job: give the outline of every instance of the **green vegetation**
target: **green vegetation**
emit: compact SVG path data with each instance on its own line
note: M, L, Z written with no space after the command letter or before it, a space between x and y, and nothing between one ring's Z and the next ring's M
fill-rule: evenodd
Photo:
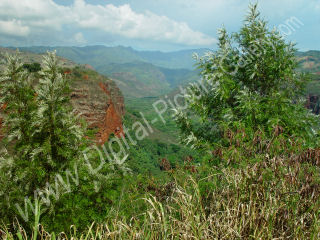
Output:
M168 110L163 116L167 123L164 123L160 120L153 124L151 123L153 119L158 118L158 115L153 108L152 105L158 98L143 98L141 99L130 99L126 101L126 109L127 113L124 122L125 126L132 126L133 123L137 121L143 122L142 114L152 127L154 132L144 140L138 142L137 146L131 146L130 153L129 151L128 165L133 171L133 172L142 174L149 173L153 176L161 176L164 174L160 170L160 163L163 158L168 160L172 168L182 166L186 157L191 156L196 159L200 158L199 152L179 144L177 136L179 133L176 124L173 120L172 116L173 112ZM132 136L135 133L130 132Z
M310 74L311 80L307 86L306 92L311 95L318 96L320 96L320 51L309 51L304 53L300 52L297 53L297 57L299 65L298 66L298 70L302 72L306 72L306 73Z
M58 59L51 52L43 61L43 68L39 71L34 72L24 67L19 55L7 58L7 65L1 77L1 102L6 105L4 115L5 137L2 141L6 148L2 149L0 175L1 195L5 200L0 202L1 208L8 210L1 213L1 218L5 224L14 223L16 219L23 224L27 231L34 229L33 220L36 216L33 209L37 203L41 209L41 214L37 217L46 228L51 231L63 231L69 227L70 221L83 231L93 220L101 224L108 216L121 213L128 215L138 208L144 208L144 204L138 205L132 202L127 208L123 207L119 210L118 201L124 201L123 205L128 202L128 198L139 196L143 197L145 192L136 189L134 183L147 185L148 180L139 180L153 176L164 180L167 174L160 170L161 160L166 159L170 164L170 168L175 168L182 164L185 157L196 153L192 150L181 147L176 142L168 143L166 137L161 138L152 137L139 141L137 145L131 145L127 164L134 176L126 175L127 167L109 161L97 172L92 172L83 158L82 151L92 144L89 140L85 140L85 135L93 139L94 130L86 131L81 119L75 118L69 99L70 92L69 83L78 90L87 86L90 92L97 88L97 82L104 82L105 78L92 70L77 66L73 68L64 68L58 67ZM95 169L100 163L98 152L90 151L90 160L91 168ZM129 111L124 124L130 126L136 121L143 121L140 115L135 116ZM101 101L97 93L90 94L95 97L97 101ZM123 196L124 192L129 192L135 189L132 194ZM164 135L161 131L155 129L156 134ZM134 131L130 131L131 136L135 135ZM147 117L150 122L153 115ZM80 213L81 208L87 210ZM119 146L114 146L117 152ZM113 83L108 80L111 87Z
M308 76L296 70L300 66L296 58L294 45L285 41L277 31L270 31L265 20L260 17L256 6L252 5L239 33L228 34L225 29L220 29L219 50L197 59L203 82L189 85L185 98L187 109L175 109L175 124L171 119L172 110L164 113L163 117L169 124L165 126L161 121L153 123L154 133L137 144L128 144L129 150L126 163L109 162L93 173L83 159L78 156L78 150L90 145L90 140L78 142L76 137L86 130L80 123L76 124L68 106L68 99L64 89L63 79L58 72L55 56L51 54L45 59L40 81L24 81L33 75L25 72L16 58L9 58L8 65L1 79L1 94L9 102L5 122L18 118L6 125L9 133L5 141L10 144L10 136L16 136L6 156L1 160L0 177L1 187L10 188L0 192L14 194L15 199L5 195L0 207L8 209L1 234L8 239L30 239L56 239L60 231L59 238L67 239L320 239L319 207L320 203L320 179L319 118L304 107ZM27 224L18 216L21 225L15 221L11 204L18 199L22 202L21 193L26 181L42 176L38 169L29 169L30 166L48 168L45 164L47 159L56 164L48 166L54 170L46 169L42 172L50 181L54 181L53 171L59 174L69 164L78 163L79 182L58 199L52 199L52 204L46 207L35 198L35 213ZM155 97L136 99L126 98L127 113L123 124L129 126L145 117L149 122L158 117L151 105L159 99ZM14 165L25 159L29 159L24 173L16 175ZM176 143L172 136L177 135L177 125L180 130L182 142L200 150L192 150ZM95 168L99 168L100 159L94 150L89 154ZM47 154L36 162L32 161L34 151ZM63 113L61 119L53 118L57 113ZM136 135L131 129L126 137ZM33 121L33 110L37 113L35 117L40 119ZM113 146L120 152L120 147L113 142ZM16 176L21 177L22 181L16 181ZM55 163L56 158L64 164ZM40 136L31 141L35 134ZM80 68L75 71L81 75ZM73 127L79 130L72 132ZM105 154L110 152L104 149Z
M157 139L163 142L170 142L175 144L179 144L179 140L176 136L179 135L179 131L175 122L173 119L173 115L174 113L168 105L168 110L163 113L163 116L165 123L162 122L154 108L152 105L162 98L154 97L150 98L129 98L125 100L126 109L129 115L128 118L141 118L141 113L150 123L155 129L155 133L150 136L151 139ZM154 123L151 123L153 119L158 119L158 121Z
M267 24L259 15L254 6L239 33L228 35L225 29L219 30L219 48L216 52L199 59L199 67L204 78L201 87L194 85L189 87L186 99L189 107L184 111L177 110L176 117L186 141L196 146L212 149L229 148L230 144L228 140L230 134L238 137L243 134L242 140L250 142L257 136L268 139L274 139L274 130L281 131L281 135L287 139L288 143L302 138L306 143L306 147L317 145L317 133L319 126L319 120L304 107L305 99L305 88L308 79L305 74L295 72L298 64L295 58L295 49L293 43L286 43L278 32L268 30Z
M12 223L17 219L22 222L26 222L26 229L32 228L28 224L33 217L33 204L39 202L42 214L41 223L59 231L66 229L71 221L80 224L89 224L93 219L100 220L104 219L106 212L96 208L91 208L90 213L79 214L77 209L90 209L100 198L99 202L107 201L110 194L119 185L114 185L118 178L123 174L121 169L114 174L110 163L105 164L99 174L92 174L83 159L82 152L89 143L84 138L85 131L80 120L76 118L69 104L69 83L62 75L54 54L50 53L43 61L43 70L36 75L28 74L24 69L18 56L8 57L7 67L1 77L1 103L6 104L4 121L5 131L4 145L2 150L0 166L1 208L7 211L1 211L0 216L5 223ZM101 186L101 192L96 192L92 182L98 182Z
M152 97L167 94L177 87L198 80L198 72L185 69L173 69L161 68L153 65L149 63L141 62L131 62L133 63L115 64L104 65L100 67L97 67L97 71L104 75L108 76L116 81L119 87L124 94L126 98L130 98L135 97L135 98L144 97Z
M299 69L312 73L319 73L320 71L320 51L309 51L304 53L298 52L297 55L299 63Z

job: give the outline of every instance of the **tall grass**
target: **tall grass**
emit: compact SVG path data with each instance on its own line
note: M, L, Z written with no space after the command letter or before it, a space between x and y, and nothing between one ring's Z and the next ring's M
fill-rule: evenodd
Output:
M213 171L206 177L201 179L197 176L190 176L176 179L175 183L170 185L170 195L163 198L151 195L144 200L148 206L147 211L140 213L130 219L125 218L109 219L102 225L92 224L86 233L77 233L75 226L70 228L70 233L63 233L56 235L58 239L320 239L319 198L320 193L319 170L319 155L314 151L309 151L303 155L284 158L278 157L271 158L267 156L263 161L240 168L224 168L219 171ZM38 238L45 239L57 239L52 234L47 233L39 226ZM7 232L2 236L6 239L13 239L16 235ZM20 229L20 239L31 239ZM185 176L185 172L180 174Z

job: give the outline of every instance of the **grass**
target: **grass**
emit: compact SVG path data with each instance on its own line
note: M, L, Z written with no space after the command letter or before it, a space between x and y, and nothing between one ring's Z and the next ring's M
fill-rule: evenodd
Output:
M106 220L105 224L101 225L92 224L85 233L77 233L76 228L71 225L69 233L61 233L56 236L61 239L316 239L320 238L319 200L320 192L319 170L320 164L318 150L310 151L303 155L287 157L265 157L264 161L259 162L242 167L214 168L200 168L196 174L190 174L178 169L174 174L174 179L171 183L166 185L166 194L158 195L150 195L144 199L147 206L147 210L127 218L120 216L116 218ZM34 239L35 234L28 238L26 233L19 227L16 234L5 231L5 239L13 239L19 234L19 239ZM39 226L39 239L56 239L54 234L45 232L43 228Z

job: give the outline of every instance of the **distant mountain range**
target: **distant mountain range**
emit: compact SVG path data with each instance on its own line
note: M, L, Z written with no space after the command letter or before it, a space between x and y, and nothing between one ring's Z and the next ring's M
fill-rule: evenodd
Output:
M173 52L147 51L137 51L130 47L125 47L121 46L115 47L97 46L75 47L57 47L37 46L35 47L21 47L20 50L38 53L42 53L49 51L56 50L57 54L78 63L84 64L88 63L95 67L95 68L113 63L114 64L119 64L135 62L141 62L150 63L156 66L171 69L178 69L182 68L192 70L194 69L194 64L196 63L192 57L193 53L202 55L211 49L200 49L184 50Z
M211 49L197 49L172 52L146 51L139 51L135 50L130 47L122 47L88 46L86 47L24 47L19 50L37 53L42 53L49 51L56 50L58 55L81 64L89 64L100 73L109 77L116 82L126 98L139 97L152 97L167 94L174 90L177 86L186 84L195 81L199 78L199 70L196 70L196 61L191 57L195 53L201 56ZM307 52L298 52L297 57L299 64L299 70L311 73L313 77L313 82L314 88L309 85L309 89L320 94L320 51L309 51Z
M195 53L202 55L210 49L198 49L173 52L143 51L137 51L129 47L121 47L89 46L87 47L28 47L18 48L22 51L37 53L56 50L58 55L81 64L89 64L100 73L112 78L116 82L126 98L135 97L142 97L159 96L167 93L171 91L179 85L194 81L199 78L198 73L200 71L195 70L195 60L191 57Z

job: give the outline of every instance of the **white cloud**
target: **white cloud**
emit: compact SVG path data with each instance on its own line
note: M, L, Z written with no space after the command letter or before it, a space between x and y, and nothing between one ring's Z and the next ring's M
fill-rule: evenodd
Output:
M70 22L70 8L58 5L51 0L23 0L19 1L5 0L0 0L0 19L17 19L23 22L23 24L28 26L31 28L39 28L60 29L64 22Z
M20 20L12 19L14 20L4 21L0 20L0 33L3 34L11 36L16 36L20 37L27 36L30 32L30 31L29 27L22 25L21 21Z
M15 25L20 29L20 33L25 35L32 31L37 32L51 29L60 30L65 26L69 26L80 29L93 29L120 36L131 39L140 39L182 44L187 45L201 45L206 46L214 44L217 41L212 37L208 36L198 31L194 31L184 22L177 22L165 16L160 16L148 11L141 13L134 12L128 4L117 6L110 4L104 6L88 4L83 0L75 0L72 6L64 6L57 4L51 0L22 0L18 1L6 0L0 0L0 20L8 25ZM83 42L84 38L82 33L78 33L74 36L76 41ZM12 31L6 30L3 34L12 34ZM7 30L12 28L7 26Z
M83 0L76 0L75 2L74 9L77 14L78 19L76 20L79 26L86 28L94 28L105 31L109 33L120 35L128 38L143 39L150 39L160 41L166 41L183 44L192 45L209 45L215 43L215 39L205 35L203 33L192 30L186 23L174 21L165 16L160 16L148 11L143 14L135 13L128 4L117 7L113 5L109 4L105 6L97 6L85 4Z

